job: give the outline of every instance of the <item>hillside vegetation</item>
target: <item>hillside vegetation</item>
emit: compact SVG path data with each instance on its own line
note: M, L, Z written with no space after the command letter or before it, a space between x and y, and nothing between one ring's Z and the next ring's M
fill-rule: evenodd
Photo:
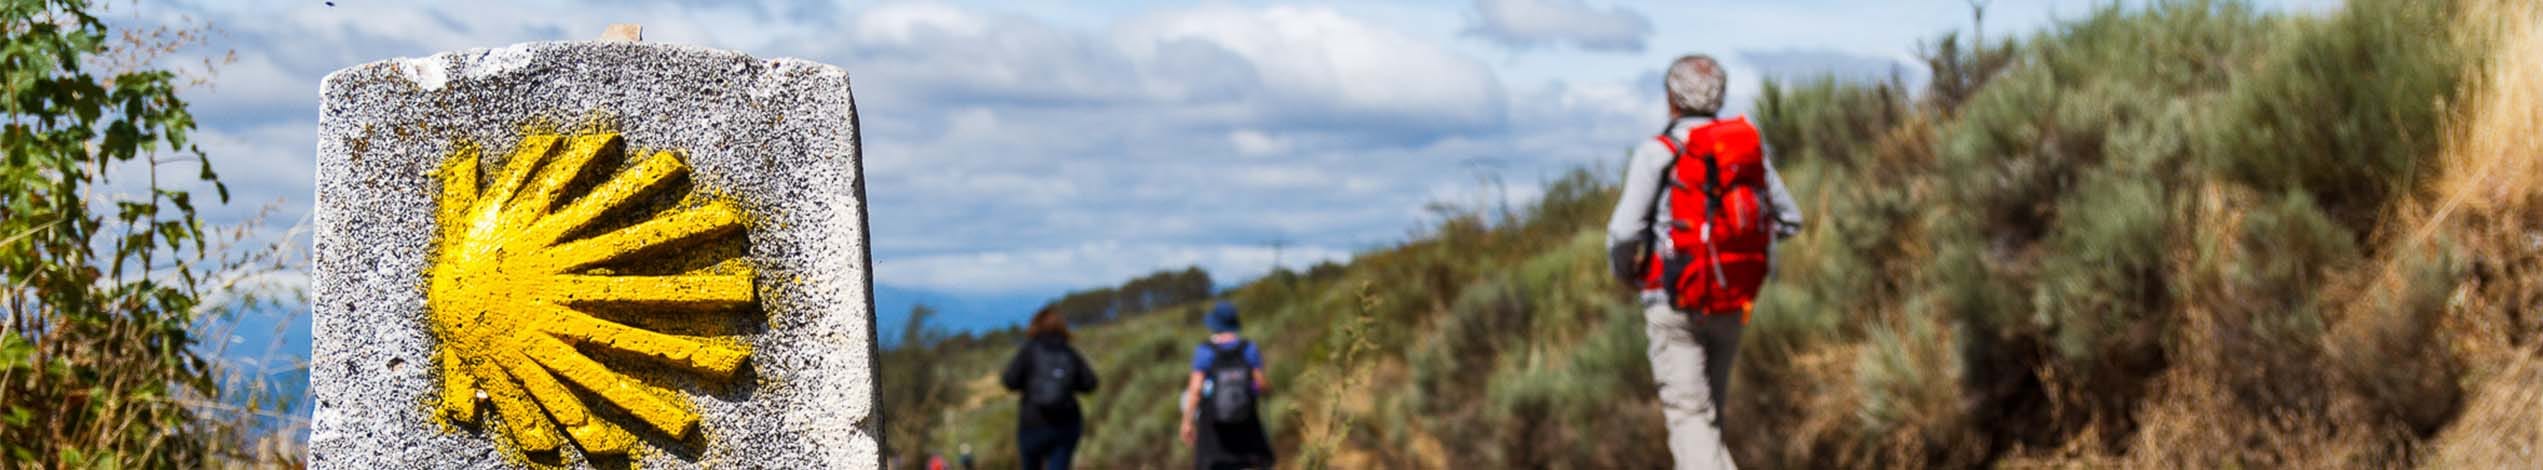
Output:
M1726 426L1741 464L1761 468L2012 465L2485 467L2532 460L2543 445L2543 364L2537 364L2543 294L2543 151L2541 10L2529 2L2358 0L2327 16L2269 14L2223 1L2103 9L2030 37L1988 43L1947 36L1924 47L1931 85L1810 83L1769 85L1755 111L1812 225L1780 247L1774 279L1743 341ZM1581 171L1552 182L1539 203L1512 211L1458 210L1414 239L1305 276L1282 271L1229 291L1271 361L1270 421L1286 462L1358 468L1645 468L1667 461L1638 316L1623 289L1606 278L1600 227L1613 200L1613 176ZM1188 466L1173 420L1203 302L1089 323L1075 339L1103 375L1078 463L1091 469ZM1013 398L992 377L1012 350L1013 337L908 342L885 358L889 444L897 457L970 445L990 469L1012 465Z

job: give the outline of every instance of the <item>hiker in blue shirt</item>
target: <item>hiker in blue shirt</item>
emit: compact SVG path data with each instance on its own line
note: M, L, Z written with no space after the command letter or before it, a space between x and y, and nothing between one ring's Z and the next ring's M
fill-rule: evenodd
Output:
M1184 413L1180 434L1183 441L1194 446L1195 469L1273 469L1274 458L1267 434L1256 410L1267 385L1260 347L1240 337L1237 311L1232 303L1221 300L1204 319L1212 333L1208 340L1195 348L1192 372L1181 402Z

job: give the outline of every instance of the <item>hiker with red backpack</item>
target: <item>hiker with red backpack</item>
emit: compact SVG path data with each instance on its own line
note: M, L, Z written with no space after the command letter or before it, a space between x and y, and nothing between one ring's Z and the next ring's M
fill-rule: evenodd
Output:
M1184 412L1180 435L1185 444L1192 444L1196 470L1273 469L1274 458L1267 432L1258 411L1264 392L1268 389L1260 347L1238 335L1240 326L1235 305L1221 300L1204 319L1212 334L1209 339L1195 348L1192 372L1181 400L1181 407Z
M1083 356L1070 345L1066 318L1053 309L1046 307L1033 316L1028 325L1026 342L1011 359L999 378L1006 388L1021 393L1015 442L1020 453L1019 467L1036 470L1069 468L1077 445L1084 433L1084 419L1076 396L1093 391L1097 385L1097 376Z
M1647 349L1669 433L1668 446L1680 469L1734 467L1719 424L1739 336L1769 270L1772 244L1799 231L1801 215L1775 172L1758 131L1743 117L1717 119L1727 79L1719 63L1707 55L1690 55L1674 60L1664 80L1671 121L1666 131L1633 149L1623 189L1607 227L1611 266L1618 278L1638 288L1650 341Z

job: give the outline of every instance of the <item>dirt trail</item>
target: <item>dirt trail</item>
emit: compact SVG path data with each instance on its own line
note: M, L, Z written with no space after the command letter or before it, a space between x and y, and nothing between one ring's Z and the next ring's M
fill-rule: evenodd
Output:
M996 373L982 375L974 379L962 382L966 400L957 408L964 411L975 410L988 406L992 400L1009 398L1009 394L1000 382Z

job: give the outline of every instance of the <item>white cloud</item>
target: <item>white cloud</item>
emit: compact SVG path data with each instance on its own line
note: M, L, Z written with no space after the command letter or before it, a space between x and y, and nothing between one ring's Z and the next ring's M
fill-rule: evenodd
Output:
M1595 8L1579 0L1474 0L1476 21L1465 33L1511 47L1526 48L1547 44L1571 44L1585 51L1641 52L1653 30L1651 21L1640 13L1623 7Z
M842 65L855 74L864 119L877 255L880 282L923 287L1097 285L1183 262L1256 273L1270 262L1263 240L1289 239L1305 247L1367 247L1390 242L1422 222L1419 209L1439 187L1471 187L1474 173L1457 166L1464 159L1583 161L1624 138L1577 138L1611 126L1613 106L1568 98L1556 105L1522 103L1533 128L1510 133L1513 101L1486 64L1442 45L1445 38L1412 35L1323 7L1207 8L1138 12L1093 29L1070 29L1034 18L944 4L890 4L830 18L795 18L746 34L704 32L758 13L730 8L653 4L620 8L656 42L766 42L755 54L804 56ZM568 9L574 5L499 6L475 16L441 4L335 10L289 7L267 13L232 5L213 19L235 25L242 60L206 94L204 141L244 200L285 199L294 213L307 211L315 81L328 71L356 63L518 41L569 38L558 21L514 18L457 23L428 20ZM1000 274L961 271L948 260L1041 264ZM1339 258L1345 248L1318 248L1292 260ZM1054 261L1036 253L1107 259L1109 264ZM378 17L411 19L375 28L362 26ZM1502 166L1512 172L1540 171L1536 164ZM961 282L970 275L991 276L986 282Z
M1760 75L1787 83L1826 79L1850 83L1873 83L1886 82L1894 77L1912 85L1922 83L1926 72L1922 64L1911 62L1901 57L1883 57L1859 55L1830 49L1787 48L1770 50L1744 50L1738 52L1737 57Z
M1397 241L1423 221L1425 202L1525 204L1541 181L1569 168L1614 164L1660 125L1657 70L1685 47L1729 55L1735 104L1754 96L1758 78L1783 67L1736 51L1827 50L1860 57L1901 57L1920 38L1966 24L1965 9L1882 3L1828 7L1764 2L1708 3L1697 9L1653 0L1404 3L1378 2L1194 7L1065 2L882 3L622 2L564 0L502 3L276 2L153 3L139 6L146 19L198 15L226 32L213 49L237 48L240 57L208 90L188 91L204 127L196 135L238 195L231 208L205 210L232 221L277 197L289 205L276 219L287 223L308 212L317 79L329 71L371 61L522 42L590 38L609 22L642 23L648 40L744 50L762 57L801 56L849 68L859 97L879 283L985 291L1099 286L1156 269L1201 263L1221 279L1238 279L1269 265L1268 240L1292 239L1291 266ZM2034 29L2059 11L2071 17L2091 10L2081 0L2004 4L1989 12L1990 35ZM1639 54L1515 53L1509 41L1604 51L1648 50ZM1497 174L1498 188L1478 181Z
M200 131L193 136L207 155L213 156L216 169L242 200L258 201L280 198L307 200L314 183L314 120L294 120L248 126L216 128Z
M1331 181L1331 175L1310 167L1294 165L1278 165L1254 165L1230 169L1234 181L1249 187L1270 189L1291 188L1310 188L1321 187L1323 183Z
M1251 64L1257 76L1260 95L1271 120L1315 128L1411 122L1426 131L1452 131L1495 128L1501 117L1501 88L1492 71L1477 60L1452 52L1439 44L1361 21L1330 9L1284 6L1261 9L1207 8L1164 12L1129 22L1116 32L1116 41L1131 58L1150 60L1160 57L1162 46L1186 40L1203 42L1231 51Z
M315 111L317 87L301 79L306 74L288 68L268 54L241 54L236 62L216 67L211 81L204 86L181 91L194 112L240 119L263 121L297 118L305 119Z
M1279 264L1295 270L1322 261L1346 261L1351 257L1347 251L1326 246L1304 245L1271 246L1275 239L1267 238L1247 244L1129 244L1113 241L1101 241L1054 249L980 252L884 260L876 266L878 278L896 279L895 284L945 292L980 294L1003 292L1069 289L1108 284L1171 267L1200 266L1222 282L1246 279L1268 273L1277 257Z
M1507 100L1490 68L1431 39L1415 37L1323 8L1209 8L1148 12L1093 29L1066 29L1034 19L932 5L869 10L848 23L876 27L877 43L850 44L818 56L854 71L866 119L878 259L897 268L878 271L878 281L938 289L953 278L910 269L952 259L1010 263L1027 253L1085 251L1090 242L1126 247L1220 245L1234 238L1288 238L1334 246L1366 246L1394 239L1419 221L1403 208L1419 207L1439 173L1429 169L1455 160L1439 143L1492 134L1505 126ZM1006 274L1065 280L1070 287L1108 283L1112 272L1135 274L1172 265L1158 256L1124 255L1142 265L1108 271L1063 264ZM980 226L983 220L997 220L994 232L952 228ZM1006 80L1007 76L1051 77L1040 81ZM996 260L964 257L1009 252Z
M803 55L848 67L854 74L861 92L879 84L893 92L879 95L886 103L1075 105L1115 103L1138 98L1142 83L1128 62L1086 34L1058 29L1021 17L984 15L938 4L892 4L859 14L844 36L855 40L842 42L838 31L808 34L785 41Z
M898 3L880 6L860 14L854 22L854 35L859 41L881 44L908 44L935 37L959 37L980 36L989 27L987 20L969 12L949 5L933 3Z
M1256 156L1283 153L1289 149L1291 143L1287 140L1272 136L1263 132L1251 129L1241 129L1229 133L1230 144L1242 154Z

